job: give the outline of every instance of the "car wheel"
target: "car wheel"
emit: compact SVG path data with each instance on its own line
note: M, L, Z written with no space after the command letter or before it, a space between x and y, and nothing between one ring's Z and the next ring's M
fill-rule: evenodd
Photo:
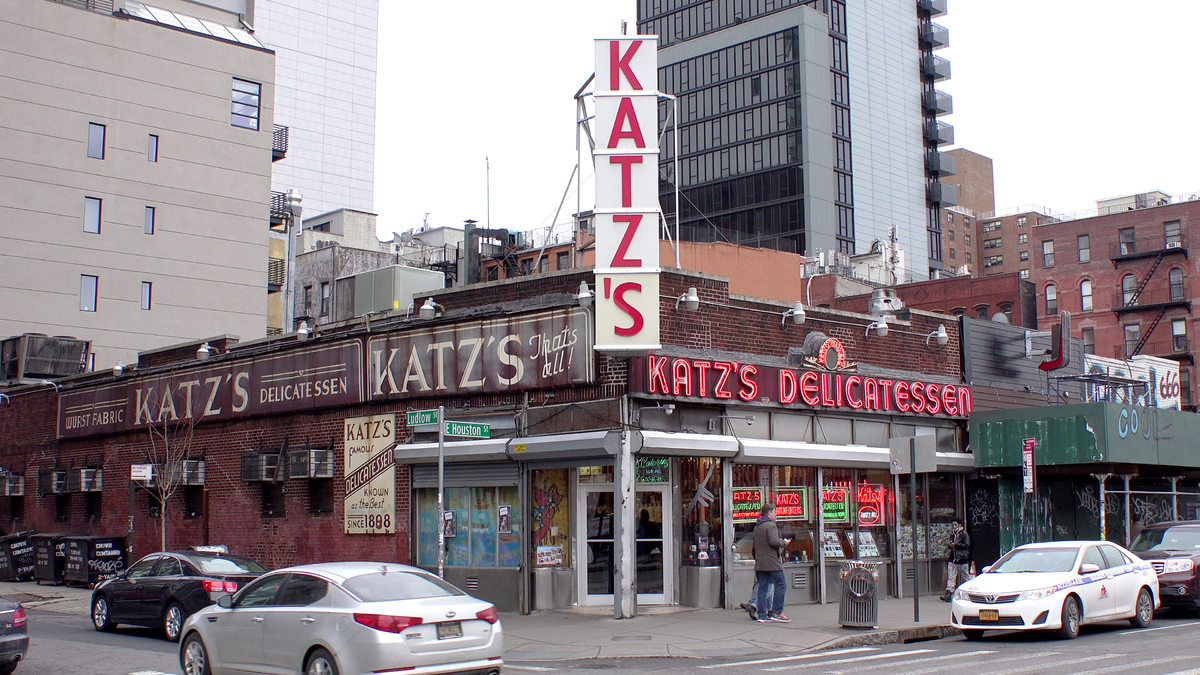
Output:
M1058 632L1059 637L1065 639L1072 639L1077 638L1080 632L1081 614L1078 600L1073 596L1068 596L1064 601L1061 616L1062 625Z
M163 617L163 627L166 638L172 642L176 642L180 639L180 634L185 618L182 607L178 603L172 602L165 611Z
M335 660L329 652L322 648L317 648L310 656L305 668L305 675L338 675L338 671Z
M184 675L211 675L211 669L206 648L200 636L195 633L191 633L184 642L180 660Z
M96 630L101 631L110 631L117 625L112 620L110 611L110 607L106 596L101 595L93 600L92 609L92 621Z
M1130 623L1133 627L1140 628L1148 627L1152 622L1154 614L1153 599L1149 590L1143 587L1139 592L1135 607L1135 615L1129 619Z
M968 640L973 641L981 640L983 636L984 631L982 630L962 629L963 636Z

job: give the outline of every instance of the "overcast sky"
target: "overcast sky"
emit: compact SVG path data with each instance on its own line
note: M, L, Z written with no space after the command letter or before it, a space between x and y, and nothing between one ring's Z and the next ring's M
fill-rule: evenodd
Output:
M948 15L935 20L950 29L951 46L938 53L951 60L953 79L938 86L954 96L954 114L943 119L955 126L957 145L993 158L997 208L1037 203L1063 213L1093 208L1096 199L1156 189L1177 195L1199 190L1200 102L1194 32L1200 24L1198 0L1045 0L1023 10L1002 0L950 0ZM490 226L522 231L550 225L576 161L573 96L593 71L592 39L618 34L623 19L635 33L635 0L525 0L508 4L476 0L454 3L380 1L375 203L381 237L421 226L427 214L431 226L459 225L469 217L485 226L489 220L485 156L490 162ZM590 161L584 154L583 209L591 207ZM574 181L557 222L568 222L576 204Z

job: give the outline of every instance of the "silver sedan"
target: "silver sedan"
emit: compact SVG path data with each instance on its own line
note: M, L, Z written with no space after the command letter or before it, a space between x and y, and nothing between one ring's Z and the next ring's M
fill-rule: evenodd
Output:
M495 607L418 568L391 563L347 562L299 566L272 572L189 617L181 631L180 662L185 675L214 675L255 673L321 675L361 675L371 673L403 673L407 675L430 675L467 672L480 675L498 675L502 666L502 630Z

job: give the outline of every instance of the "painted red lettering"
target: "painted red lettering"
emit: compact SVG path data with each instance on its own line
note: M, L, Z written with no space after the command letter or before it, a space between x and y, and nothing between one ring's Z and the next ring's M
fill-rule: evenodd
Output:
M910 408L908 401L909 395L909 386L907 382L903 381L896 381L895 386L894 399L897 410L904 412L908 412Z
M617 147L619 141L623 139L630 139L634 141L635 147L640 148L646 147L633 104L632 99L628 97L623 97L620 102L608 144L608 148L612 149ZM623 130L628 121L629 131Z
M806 404L813 406L817 406L820 404L819 389L817 373L813 371L804 371L800 377L800 393Z
M632 41L624 55L620 55L620 41L610 41L610 90L620 90L620 78L623 74L633 90L639 90L643 89L630 67L631 60L643 41Z
M864 407L869 410L879 410L880 406L879 397L879 383L877 379L873 377L866 377L863 384L864 390Z
M657 357L650 355L647 361L648 366L649 392L667 394L671 393L665 373L665 368L667 361L667 357Z
M752 365L746 365L740 370L739 375L742 385L742 389L739 393L739 397L745 401L751 401L756 399L758 395L758 386L756 381L753 377L757 372L757 367Z
M713 362L713 368L721 373L714 387L714 394L716 398L725 399L731 399L733 395L726 387L728 383L729 376L733 370L733 365L726 362Z
M860 409L864 406L862 398L855 398L853 392L856 387L860 389L862 380L858 375L849 375L845 381L845 398L852 409Z
M642 163L643 159L640 155L616 155L609 158L611 164L621 164L621 175L622 207L628 207L632 206L632 164L638 164Z
M641 293L642 287L640 283L626 282L616 286L613 292L613 300L617 307L631 317L632 323L627 329L615 325L614 332L618 335L624 337L636 335L644 328L644 318L640 311L628 303L624 298L626 292L631 292Z
M924 384L920 382L914 382L910 384L911 398L911 412L918 413L924 412L925 408L925 401L923 392L924 388Z
M781 369L779 372L779 396L781 404L789 404L794 403L798 394L798 381L795 372L789 369Z
M672 362L673 388L673 393L677 396L692 396L693 392L690 363L685 359L677 358Z
M622 239L615 252L611 263L611 267L642 267L642 262L641 258L632 259L626 257L637 229L643 217L641 214L621 214L613 216L614 222L624 222L628 224Z
M938 414L941 410L941 402L938 395L939 385L930 383L926 387L926 398L928 402L926 409L929 414Z

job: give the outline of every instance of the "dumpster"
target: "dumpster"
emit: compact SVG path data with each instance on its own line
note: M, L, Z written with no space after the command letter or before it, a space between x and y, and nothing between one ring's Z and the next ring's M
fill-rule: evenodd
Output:
M840 574L842 589L839 610L839 622L842 627L849 628L874 629L878 623L878 563L874 563L850 560L842 562Z
M35 558L35 579L39 586L43 582L51 583L56 586L60 583L65 583L66 544L65 540L68 535L60 534L39 534L33 537Z
M92 586L101 581L118 575L125 569L125 538L121 536L72 536L66 538L66 564L65 579L68 584L80 584Z
M32 530L6 536L0 538L0 579L21 581L33 579L35 570L35 562L33 538L37 531Z

